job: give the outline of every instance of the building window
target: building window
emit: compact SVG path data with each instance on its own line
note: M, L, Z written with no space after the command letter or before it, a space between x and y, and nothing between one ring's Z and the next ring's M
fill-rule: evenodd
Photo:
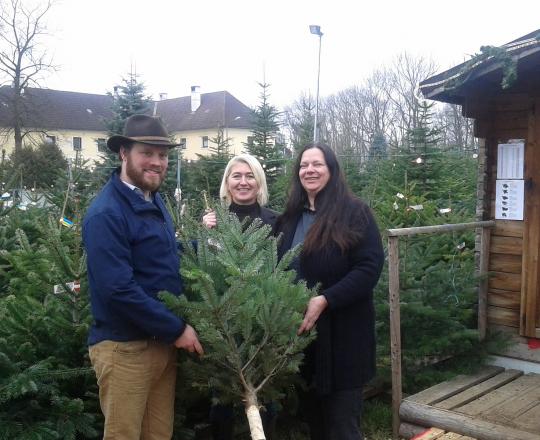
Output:
M46 135L45 138L45 142L50 145L56 145L56 136Z
M209 140L208 136L203 136L202 139L202 148L208 148L209 144Z
M254 141L254 136L247 136L246 142L248 145L252 145Z
M73 137L73 150L77 151L81 151L82 149L82 138L80 137Z
M106 139L102 138L101 138L96 139L96 140L98 152L106 152L107 150Z
M182 149L186 149L187 147L187 139L185 138L181 138L180 141L181 147Z

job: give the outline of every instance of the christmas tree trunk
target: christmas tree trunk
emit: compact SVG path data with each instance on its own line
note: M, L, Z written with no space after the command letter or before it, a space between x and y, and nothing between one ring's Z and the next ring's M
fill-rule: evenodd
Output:
M256 392L253 390L246 390L245 395L245 408L246 414L248 421L251 436L252 440L266 440L263 428L262 421L259 410L259 406Z

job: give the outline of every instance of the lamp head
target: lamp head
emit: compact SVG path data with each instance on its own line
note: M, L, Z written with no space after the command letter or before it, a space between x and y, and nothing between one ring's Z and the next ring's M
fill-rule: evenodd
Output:
M323 35L320 29L320 26L318 25L309 25L310 31L310 33L316 35L321 36Z

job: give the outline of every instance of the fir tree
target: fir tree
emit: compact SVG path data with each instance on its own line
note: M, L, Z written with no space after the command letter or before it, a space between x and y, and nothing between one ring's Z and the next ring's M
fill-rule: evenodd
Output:
M294 152L299 152L304 146L313 141L313 130L314 118L313 114L315 105L311 96L302 95L293 105L285 110L285 116L289 130L289 135Z
M219 191L224 170L228 162L232 156L230 151L231 147L231 139L225 135L224 127L220 126L217 131L216 136L210 139L209 151L208 155L197 154L198 160L188 165L186 169L184 182L182 187L187 199L190 199L190 207L195 215L200 214L204 208L203 201L199 196L204 190L213 200L219 198Z
M112 98L112 104L111 109L112 115L110 119L103 121L108 131L109 136L122 134L126 119L135 114L147 114L151 107L151 98L145 95L145 86L143 82L139 82L138 77L135 73L130 72L127 78L122 78L122 85L115 86L114 91L106 93ZM97 166L99 181L100 186L106 181L112 172L118 165L118 154L107 149L102 155L102 161Z
M21 229L16 232L17 247L10 251L3 251L2 256L7 262L2 273L8 278L5 296L0 298L0 438L21 440L30 438L53 439L85 439L98 437L100 420L96 396L95 378L86 358L86 340L90 317L85 278L85 262L81 246L78 227L68 228L59 225L55 217L48 219L42 217L38 223L39 239L32 243ZM74 281L80 283L80 288L69 284ZM28 212L35 211L41 208L30 208Z
M405 149L413 158L413 163L418 166L413 166L408 169L408 177L411 181L416 182L418 190L425 195L437 199L439 195L438 190L441 170L443 169L441 150L438 146L440 135L440 130L433 126L431 109L435 104L422 101L419 105L419 117L418 126L409 131Z
M361 171L363 161L361 156L354 147L350 146L343 147L343 154L339 158L342 170L345 177L351 190L356 193L360 193L362 186L362 181L360 173Z
M182 264L182 274L187 285L187 297L165 296L167 305L195 326L206 355L192 367L187 366L193 385L206 390L214 389L221 402L244 402L253 440L265 439L259 413L260 402L277 400L291 382L291 374L297 372L302 356L302 351L315 335L297 336L296 332L302 320L304 308L311 294L303 282L295 284L295 272L285 270L297 253L289 252L278 264L277 257L277 239L270 236L270 227L261 225L257 220L249 225L240 223L237 217L217 207L218 226L210 230L197 225L197 251L189 241L184 244L186 250Z
M65 169L67 162L61 150L56 144L44 142L35 147L30 145L25 145L19 149L13 151L9 158L9 166L7 173L20 173L20 183L22 187L41 189L50 187L58 177L60 170Z
M383 159L387 157L388 149L388 144L384 133L380 132L373 133L373 136L371 142L371 147L369 151L369 156L370 160L374 160Z
M151 105L151 98L145 95L145 87L144 83L138 81L137 75L131 71L127 78L122 78L122 85L116 86L114 92L108 92L108 95L112 97L112 118L105 123L110 136L122 133L125 122L127 118L135 114L140 114L147 113Z
M270 85L266 83L259 83L261 89L260 100L258 106L252 110L252 122L251 135L248 139L248 142L244 144L248 153L256 157L261 164L265 172L269 188L271 188L279 173L284 162L283 157L284 146L279 140L279 117L280 115L277 109L269 103L269 94L268 90Z
M474 235L471 231L449 234L420 235L400 239L400 278L402 326L403 365L408 382L422 383L432 372L422 369L434 361L453 357L478 361L478 357L485 354L478 341L475 329L476 285L474 274ZM438 131L430 121L430 106L423 104L418 127L410 131L407 144L391 153L387 159L368 162L362 176L364 180L362 194L369 201L382 228L394 228L474 221L475 162L471 158L443 150L438 144ZM383 272L375 294L378 316L387 316L388 310L387 300L388 286L387 273ZM378 346L380 363L387 366L389 348L388 323L386 319L379 322ZM464 187L458 188L457 181Z

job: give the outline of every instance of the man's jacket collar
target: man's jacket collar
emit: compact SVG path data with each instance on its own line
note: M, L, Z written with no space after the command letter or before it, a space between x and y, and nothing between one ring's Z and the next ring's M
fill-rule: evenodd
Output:
M157 210L162 211L165 207L160 195L157 191L153 194L155 203L150 202L145 200L138 194L122 182L119 176L120 172L120 168L116 169L111 176L111 183L116 190L121 194L132 207L135 212L153 211Z

